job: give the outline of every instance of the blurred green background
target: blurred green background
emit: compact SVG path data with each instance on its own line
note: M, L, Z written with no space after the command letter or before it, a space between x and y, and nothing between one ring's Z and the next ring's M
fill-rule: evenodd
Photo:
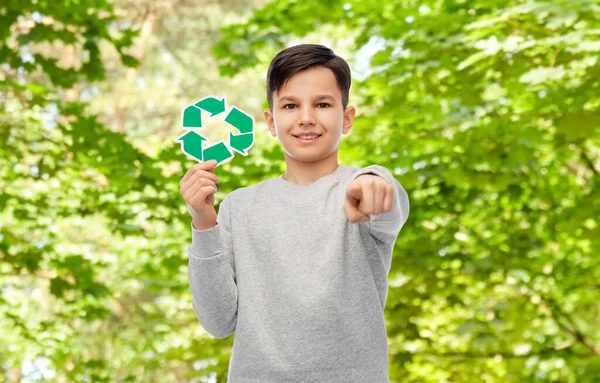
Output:
M278 139L269 136L262 113L266 105L265 75L270 61L278 51L301 42L326 44L350 63L354 77L349 102L358 109L354 127L341 141L339 162L356 167L378 164L389 168L409 193L412 213L397 240L391 269L386 310L391 382L599 382L600 374L600 2L582 0L553 2L474 0L377 1L373 0L305 1L74 0L4 0L0 6L0 382L225 382L233 338L216 339L205 333L193 312L187 277L187 248L191 242L190 217L179 191L179 180L194 161L184 155L174 139L184 131L179 125L182 108L212 93L255 116L257 139L248 157L238 156L215 171L221 178L216 204L231 191L279 175L286 169ZM211 139L227 138L228 129L218 120L205 129Z

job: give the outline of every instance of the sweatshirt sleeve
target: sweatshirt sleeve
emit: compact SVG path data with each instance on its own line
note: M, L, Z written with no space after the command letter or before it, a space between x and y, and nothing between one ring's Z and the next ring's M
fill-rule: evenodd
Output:
M211 228L203 230L197 230L191 222L192 236L192 243L188 249L189 260L188 265L188 274L189 284L192 296L192 305L198 319L205 330L216 338L226 338L236 330L238 301L238 293L235 275L231 229L231 220L229 195L221 202L217 216L217 224Z
M401 184L395 178L387 168L377 165L370 165L355 172L352 176L349 185L359 176L363 174L373 174L383 178L394 187L394 195L392 208L389 212L378 215L370 214L370 221L358 223L367 227L369 233L379 240L386 243L394 243L409 214L409 201L407 193Z

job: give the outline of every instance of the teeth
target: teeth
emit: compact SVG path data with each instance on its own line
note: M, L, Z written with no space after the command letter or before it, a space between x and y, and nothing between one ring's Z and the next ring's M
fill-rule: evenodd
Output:
M299 138L306 139L312 139L318 137L318 135L314 135L312 136L299 136Z

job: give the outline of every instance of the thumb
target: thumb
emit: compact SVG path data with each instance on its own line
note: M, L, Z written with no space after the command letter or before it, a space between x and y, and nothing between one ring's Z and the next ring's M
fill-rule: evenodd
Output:
M214 174L215 170L216 167L218 162L215 160L208 160L210 161L206 161L207 166L208 166L205 170Z

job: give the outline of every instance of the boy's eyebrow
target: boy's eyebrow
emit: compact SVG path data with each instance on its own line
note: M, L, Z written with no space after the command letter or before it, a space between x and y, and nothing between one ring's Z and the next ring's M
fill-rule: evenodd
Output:
M327 94L319 94L321 95L317 95L312 99L314 100L329 99L334 100L336 99L332 96ZM297 101L297 98L293 96L284 96L279 99L279 101L289 100L292 101Z

